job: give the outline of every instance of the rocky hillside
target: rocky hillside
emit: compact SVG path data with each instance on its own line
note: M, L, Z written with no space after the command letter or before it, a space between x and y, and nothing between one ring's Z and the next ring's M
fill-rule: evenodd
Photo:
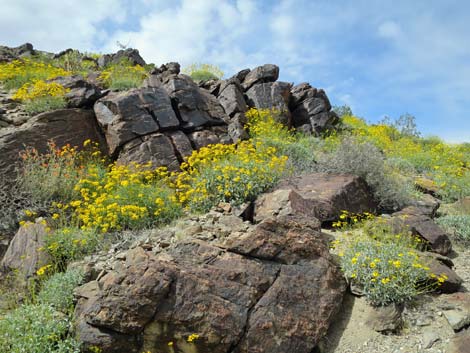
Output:
M270 64L240 71L228 79L193 80L191 73L181 74L179 63L147 64L134 48L104 55L86 54L69 49L57 54L36 51L30 43L17 48L0 47L0 293L0 343L4 352L201 353L228 353L465 352L469 344L470 306L467 244L470 239L470 151L467 145L451 146L439 141L423 139L389 125L371 125L349 113L340 117L334 112L325 92L306 83L296 85L278 81L280 67Z

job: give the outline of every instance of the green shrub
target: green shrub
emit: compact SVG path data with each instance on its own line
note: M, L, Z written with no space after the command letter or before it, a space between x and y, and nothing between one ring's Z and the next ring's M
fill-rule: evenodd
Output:
M119 62L121 63L111 65L101 72L99 78L102 83L108 88L112 90L119 91L128 90L128 89L140 87L143 81L148 75L147 70L143 67L139 65L132 65L126 61Z
M83 273L77 269L73 269L62 273L57 273L52 276L41 285L42 288L37 296L37 303L51 306L56 310L71 315L74 309L73 294L74 289L82 283L83 279Z
M429 269L426 265L421 263L419 257L415 251L397 241L391 242L383 242L375 240L367 236L359 236L340 251L341 266L345 276L361 287L366 297L372 304L377 306L404 302L430 289L424 286L430 276ZM443 282L446 278L440 278Z
M79 153L75 147L67 145L59 149L52 140L48 144L48 149L45 153L41 153L37 150L33 148L26 149L21 155L23 162L18 181L21 189L30 196L32 200L38 203L49 202L53 200L59 200L65 203L77 196L77 192L73 189L80 179L86 175L89 165L101 166L100 155L96 144L86 141L84 150Z
M79 343L68 334L71 324L70 319L62 313L55 310L52 306L44 304L33 304L29 305L24 305L10 312L0 319L0 346L5 353L79 353L80 349Z
M319 154L317 161L316 170L329 173L343 173L356 175L363 178L373 190L376 199L382 209L389 210L398 209L408 203L411 198L413 187L411 182L392 170L387 164L384 155L373 144L366 142L361 142L351 137L345 137L341 142L337 149L330 153Z
M51 256L56 271L63 271L69 262L80 259L96 250L102 240L102 235L93 229L83 229L68 227L64 227L54 231L47 235L45 249Z
M470 215L448 215L436 219L437 223L443 227L446 231L455 236L460 240L465 241L470 241Z
M24 105L23 109L30 115L34 115L43 112L55 110L64 108L68 105L64 97L55 97L49 96L51 97L42 97L27 101Z
M214 79L218 80L222 78L224 74L220 69L220 68L214 65L208 64L193 64L182 70L184 74L190 75L193 80L198 81L205 81L209 80Z

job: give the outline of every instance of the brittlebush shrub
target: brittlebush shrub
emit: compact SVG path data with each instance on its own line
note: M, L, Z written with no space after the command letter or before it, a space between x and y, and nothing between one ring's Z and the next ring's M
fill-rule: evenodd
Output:
M458 239L465 242L470 242L470 215L447 215L436 219L436 222L444 228L448 233L453 235Z
M245 113L248 121L246 126L253 141L260 142L266 146L275 148L279 156L284 156L288 157L286 169L286 172L296 174L311 171L314 167L316 163L315 158L315 150L318 149L319 140L312 136L305 136L301 134L295 133L286 126L279 122L279 111L267 109L256 109L252 108Z
M97 167L89 169L87 175L76 183L74 190L79 196L72 200L69 205L73 211L73 219L84 229L97 229L103 232L125 229L139 229L169 222L181 214L181 207L177 200L174 190L169 187L168 180L168 172L163 168L152 169L150 164L145 165L133 164L128 166L113 164L106 170Z
M178 198L181 204L186 205L189 209L197 211L206 211L220 202L227 202L238 205L246 201L252 201L261 193L273 186L280 178L284 170L287 157L282 156L278 157L274 148L265 146L260 142L254 144L250 141L244 141L238 144L225 145L221 144L210 145L194 152L181 167L182 172L177 175L174 186L178 192Z
M0 80L6 89L17 89L28 83L40 80L43 81L50 80L60 76L67 76L73 73L63 69L43 62L39 60L25 58L20 60L15 60L8 63L0 63Z
M18 89L18 91L14 94L12 98L22 101L24 104L24 110L32 115L32 114L36 114L41 112L64 108L67 104L65 99L65 95L68 90L58 83L50 82L50 83L40 80L34 80L34 81L26 83Z
M391 223L382 218L375 218L368 214L366 215L347 215L348 219L360 219L356 222L346 222L338 227L346 227L346 231L333 242L332 246L335 252L339 255L341 267L346 277L360 288L369 302L373 305L378 306L387 305L393 303L400 303L410 300L418 295L435 289L447 279L445 275L431 273L426 261L422 260L417 249L422 246L422 241L418 238L414 237L404 228L401 233L396 234Z
M421 138L407 134L403 134L394 127L384 124L369 125L362 119L352 116L344 116L342 119L343 123L352 135L358 140L368 142L383 152L386 157L405 161L413 167L414 171L407 167L407 170L421 174L435 181L439 189L438 194L446 201L454 201L470 194L470 144L448 144L437 138ZM406 169L400 171L407 173Z

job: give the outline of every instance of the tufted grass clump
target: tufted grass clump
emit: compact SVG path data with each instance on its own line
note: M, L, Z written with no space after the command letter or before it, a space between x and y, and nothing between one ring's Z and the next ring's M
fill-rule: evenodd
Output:
M208 64L192 64L187 67L183 69L183 73L189 75L193 80L198 81L206 81L214 79L219 81L223 77L224 73L220 69L220 68L214 65Z
M441 226L448 232L453 235L458 239L464 242L470 242L470 215L447 215L436 219L436 222Z
M99 76L99 80L103 83L105 87L115 91L121 91L139 87L148 74L147 69L139 65L131 65L128 61L123 61L117 64L113 64L103 70Z
M210 145L194 152L181 167L182 172L176 175L174 183L180 203L195 211L206 211L220 202L227 202L238 205L246 201L252 201L262 192L273 186L280 178L285 168L286 156L278 157L274 148L265 146L260 142L254 144L250 141L244 141L238 144L225 145L221 144Z

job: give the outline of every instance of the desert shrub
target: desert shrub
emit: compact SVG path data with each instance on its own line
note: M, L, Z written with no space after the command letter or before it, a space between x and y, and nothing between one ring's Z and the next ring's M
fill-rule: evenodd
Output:
M63 313L71 315L74 309L73 294L74 289L82 283L83 279L83 273L77 269L73 269L66 272L58 273L53 275L41 285L41 289L37 296L37 303L45 305L52 306L54 309Z
M86 255L93 253L99 246L102 240L102 235L98 232L92 229L82 229L71 227L62 227L48 234L46 241L45 247L42 251L47 251L50 256L51 254L53 269L55 272L60 271L64 271L69 262L83 258Z
M377 306L404 302L430 289L425 284L431 276L429 269L425 264L421 263L419 257L415 251L397 241L389 242L383 242L375 240L367 236L359 236L339 253L341 260L341 266L345 276L359 285L362 289L366 297L372 304ZM443 282L447 278L439 276L439 282Z
M183 73L190 75L193 80L198 81L205 81L213 79L217 80L222 78L224 74L220 69L220 68L214 65L208 64L192 64L187 67L183 69Z
M148 227L169 222L179 216L181 212L181 207L177 201L174 190L169 187L168 180L168 172L163 168L152 169L151 164L141 165L135 163L128 166L113 164L106 170L97 167L89 169L86 177L79 180L73 190L80 195L68 204L73 211L73 218L83 229L99 229L102 233L110 230L135 229Z
M363 178L373 190L375 197L381 208L393 210L399 208L404 205L410 200L412 187L411 183L387 166L384 155L371 142L363 142L351 137L345 137L341 142L337 149L330 153L319 154L316 167L318 171L330 173L344 173L356 175Z
M49 111L65 108L68 105L64 97L41 97L33 100L26 101L24 105L24 111L31 115L40 114L38 113Z
M8 313L3 317L0 318L0 346L5 353L42 353L46 352L57 353L80 353L79 343L67 334L72 325L70 319L62 313L55 310L52 306L45 304L31 304L24 305Z
M411 164L417 173L424 175L434 180L439 187L439 194L444 200L449 202L454 201L464 196L470 195L470 147L465 144L454 145L445 143L438 138L433 137L424 139L417 137L418 133L411 117L404 115L401 121L396 122L395 126L384 124L369 125L362 119L352 116L345 116L341 119L349 132L359 140L369 142L381 150L388 158L401 159Z
M250 141L245 141L238 144L226 145L220 144L210 145L194 152L182 166L182 172L176 176L175 187L178 191L179 201L190 209L198 211L205 211L220 202L229 202L236 205L253 199L259 194L274 185L280 178L285 168L286 156L277 157L275 148L265 146L260 142L254 144Z
M101 72L99 79L106 87L112 90L120 91L138 87L142 84L143 80L147 77L147 70L143 67L139 65L132 65L126 61L119 62L121 63L111 65Z
M67 76L73 73L60 68L43 62L39 60L25 58L20 60L15 60L8 63L0 63L0 80L6 89L17 89L28 83L30 83L36 80L41 80L43 81L52 79L61 76Z
M84 144L84 149L79 152L77 148L68 145L58 148L53 141L48 142L48 150L42 154L37 150L33 148L27 148L21 155L23 163L20 173L19 184L22 190L29 195L32 200L38 203L46 203L55 200L59 200L64 203L78 196L77 192L74 188L78 181L87 174L88 169L91 165L95 166L102 165L101 155L96 144L88 140Z
M436 219L437 223L443 227L446 231L455 236L460 240L468 242L470 239L470 215L447 215Z

